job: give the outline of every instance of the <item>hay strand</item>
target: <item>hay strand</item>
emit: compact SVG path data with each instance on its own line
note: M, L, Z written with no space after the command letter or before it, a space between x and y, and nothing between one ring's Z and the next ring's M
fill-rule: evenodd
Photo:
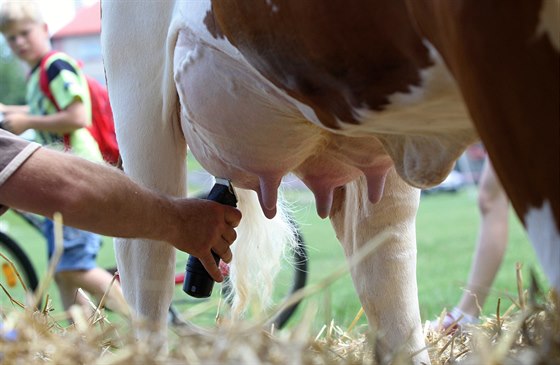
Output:
M8 364L43 364L86 365L163 364L283 364L319 365L328 364L375 364L375 349L377 338L375 333L358 333L356 325L364 312L361 308L346 330L331 319L314 334L318 309L316 301L309 299L302 320L291 329L279 331L267 324L263 318L256 322L229 322L222 319L221 304L217 306L219 327L201 331L188 323L169 340L167 352L162 343L166 334L149 332L153 326L127 318L119 324L110 322L103 310L107 291L97 306L93 302L94 315L90 317L82 306L73 306L63 315L52 315L52 303L47 294L44 307L39 311L32 305L18 307L1 315L0 340L0 362ZM426 322L424 332L432 365L466 364L527 365L560 364L560 318L557 292L544 293L538 286L536 278L531 274L529 291L524 291L520 264L516 269L518 298L510 298L513 304L502 314L503 300L498 297L495 316L482 318L482 323L466 327L461 331L440 333L431 330ZM299 299L324 290L347 270L340 269L320 283L299 291ZM410 363L410 356L396 352L390 362L398 365ZM48 268L50 276L54 271L56 255ZM50 278L46 278L41 284L41 292L48 286ZM207 309L212 309L216 302L200 304ZM190 315L196 316L200 309L195 306ZM61 219L56 219L55 224L61 227ZM147 334L137 340L137 333ZM73 322L64 326L68 319ZM364 258L370 251L361 254Z

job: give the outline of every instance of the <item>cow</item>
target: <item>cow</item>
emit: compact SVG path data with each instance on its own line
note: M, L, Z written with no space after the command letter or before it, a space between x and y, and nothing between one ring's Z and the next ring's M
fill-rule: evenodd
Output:
M277 191L284 175L294 172L315 195L317 215L329 218L348 259L365 247L376 246L375 251L349 267L353 281L370 326L379 332L376 349L379 360L386 361L397 350L410 354L416 363L430 362L424 344L417 299L415 221L420 189L442 182L466 147L481 138L517 213L524 224L552 287L560 290L559 107L559 1L415 1L397 0L339 1L305 0L185 0L173 2L131 2L109 1L102 3L102 47L107 80L125 172L141 183L168 194L185 195L185 161L187 148L210 174L233 181L244 217L238 231L251 232L248 237L238 232L231 275L237 274L237 291L245 296L237 303L241 306L253 297L246 289L257 285L258 277L246 278L247 267L268 266L278 257L280 243L265 238L266 230L275 229L289 237ZM137 313L155 321L163 330L173 288L174 252L166 243L137 240L116 240L116 253L125 296Z

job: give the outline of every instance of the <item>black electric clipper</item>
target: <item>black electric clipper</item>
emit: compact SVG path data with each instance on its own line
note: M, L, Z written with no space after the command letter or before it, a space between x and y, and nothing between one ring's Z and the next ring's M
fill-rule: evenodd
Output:
M189 295L198 298L205 298L210 297L214 285L214 281L208 273L198 258L194 256L190 255L186 265L186 269L185 278L183 284L183 291ZM212 188L206 199L234 207L237 205L237 199L230 181L226 179L216 178L216 183ZM212 254L218 266L220 259L218 255L213 252Z

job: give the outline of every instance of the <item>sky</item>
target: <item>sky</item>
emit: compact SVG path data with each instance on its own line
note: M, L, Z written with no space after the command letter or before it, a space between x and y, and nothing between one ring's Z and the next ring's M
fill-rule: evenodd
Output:
M74 0L38 0L44 17L45 22L49 25L49 31L51 35L53 34L62 27L70 21L73 17L75 13L75 9L76 3Z
M49 31L51 35L53 34L69 22L73 17L77 9L81 6L86 6L92 4L99 0L37 0L43 14L45 22L49 25ZM0 4L7 1L26 1L24 0L0 0Z
M53 34L65 25L72 20L76 10L81 6L86 6L96 2L98 0L85 0L81 1L71 0L39 0L39 2L45 21L49 26L49 31L51 35Z

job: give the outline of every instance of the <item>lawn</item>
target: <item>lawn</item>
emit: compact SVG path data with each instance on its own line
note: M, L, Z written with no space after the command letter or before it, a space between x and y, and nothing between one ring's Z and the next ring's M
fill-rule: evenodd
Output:
M422 318L430 318L440 313L443 307L454 306L462 294L462 289L465 287L477 237L480 218L478 214L476 189L468 189L458 194L443 194L435 196L424 196L421 201L417 222L419 294ZM529 281L530 270L534 270L541 283L544 279L532 247L520 223L510 208L508 249L488 299L483 309L485 314L495 313L498 296L504 299L517 296L516 263L523 264L523 278L525 283ZM502 304L502 308L509 306L512 302L506 299Z
M449 308L457 303L465 286L478 232L479 217L477 207L477 197L475 188L468 188L456 193L444 193L422 196L417 221L418 264L417 269L421 315L423 320L432 319L439 315L444 307ZM524 264L523 274L525 284L529 278L529 268L536 269L537 276L542 281L544 277L538 266L533 250L526 237L522 227L512 211L510 215L509 246L489 297L483 309L485 314L494 314L498 297L502 297L502 308L506 308L512 303L507 297L515 297L517 293L515 267L517 261ZM327 220L319 220L309 200L302 199L296 206L298 211L297 218L301 226L310 248L310 281L315 282L327 276L332 269L337 268L344 262L342 251ZM339 324L348 325L360 308L353 289L348 273L331 286L330 290L321 294L315 298L328 313L322 313L321 324L329 321L332 316ZM322 303L321 295L328 298Z
M448 308L456 303L465 284L476 239L479 219L476 204L476 191L471 187L455 194L445 193L423 196L417 220L418 262L418 276L421 313L423 320L435 318L444 307ZM328 220L321 220L316 216L311 194L304 192L289 195L298 198L293 202L297 218L308 246L310 258L309 281L315 283L320 281L345 263L342 251L334 236ZM494 313L498 296L506 300L501 308L507 308L511 302L507 297L516 295L515 262L521 262L525 265L524 278L527 283L529 269L537 266L535 256L518 221L512 213L510 220L510 242L505 260L500 270L491 294L484 308L486 314ZM318 327L334 318L337 324L348 326L361 306L355 297L349 274L345 274L327 289L305 300L303 308L313 302L319 309L316 321ZM0 228L24 244L24 248L32 259L39 273L43 274L46 269L46 246L43 239L19 218L9 212L0 218ZM108 267L115 265L111 238L105 237L98 261L101 266ZM54 286L51 290L55 310L61 310L60 302ZM537 267L537 274L542 283L543 275ZM179 269L184 266L184 255L178 265ZM0 301L4 304L6 297L0 297ZM200 181L208 181L203 176ZM298 317L304 311L299 310Z

